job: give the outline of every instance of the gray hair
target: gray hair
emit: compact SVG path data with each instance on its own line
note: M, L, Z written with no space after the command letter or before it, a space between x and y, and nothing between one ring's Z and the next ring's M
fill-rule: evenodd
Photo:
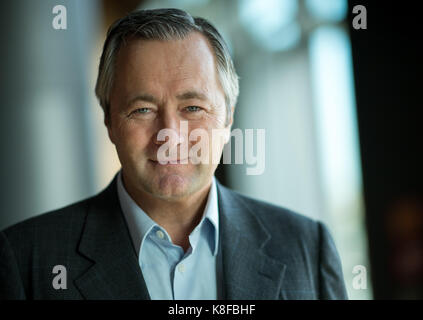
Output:
M223 38L213 25L204 18L197 17L193 17L188 13L179 9L156 9L152 10L137 10L118 20L112 24L108 31L99 65L99 69L95 92L97 97L104 112L106 121L109 121L110 111L110 93L112 88L117 54L122 45L130 38L134 37L138 39L153 40L165 40L182 39L192 32L198 31L207 38L213 50L217 63L217 70L220 83L224 92L227 111L226 123L229 123L231 112L231 107L235 107L239 91L238 77L235 70L228 48Z

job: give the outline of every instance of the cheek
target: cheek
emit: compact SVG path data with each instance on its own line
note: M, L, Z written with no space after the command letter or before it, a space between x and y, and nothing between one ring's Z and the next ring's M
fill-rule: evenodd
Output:
M128 123L120 126L117 131L117 137L119 147L121 150L125 150L129 153L137 153L140 149L144 149L148 144L150 140L151 135L147 127L132 123Z
M202 124L204 129L208 130L215 129L220 129L225 127L226 116L226 112L221 106L220 108L206 115Z
M224 127L224 126L219 119L214 118L213 121L209 121L205 123L190 126L189 134L190 134L189 142L191 147L195 145L199 146L206 148L206 144L200 142L203 138L207 139L207 148L209 151L209 155L212 156L211 152L220 154L226 142L225 139L227 139L229 129ZM200 137L197 136L201 133Z

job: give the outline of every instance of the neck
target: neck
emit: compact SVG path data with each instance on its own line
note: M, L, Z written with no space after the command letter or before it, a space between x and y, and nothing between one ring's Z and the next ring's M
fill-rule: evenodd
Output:
M129 184L125 183L122 174L122 181L128 193L141 209L153 220L167 231L171 238L173 243L182 247L186 251L189 247L189 241L188 237L201 220L204 211L211 185L211 181L204 187L195 193L178 199L165 199L159 198L136 188L132 188Z

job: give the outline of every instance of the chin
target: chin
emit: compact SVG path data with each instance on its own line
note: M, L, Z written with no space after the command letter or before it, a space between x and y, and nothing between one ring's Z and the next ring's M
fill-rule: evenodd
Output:
M156 196L163 198L177 198L185 196L187 193L188 187L188 179L180 175L174 174L168 174L157 178L159 179L155 182Z

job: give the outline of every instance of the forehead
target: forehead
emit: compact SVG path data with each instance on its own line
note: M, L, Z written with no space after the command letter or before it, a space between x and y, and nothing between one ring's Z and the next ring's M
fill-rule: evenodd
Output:
M183 39L179 39L166 41L158 40L143 40L135 39L128 41L126 45L121 48L117 56L115 80L120 90L137 91L141 90L156 91L160 89L164 89L174 91L184 90L188 87L193 87L208 91L213 90L218 86L215 59L212 49L206 37L197 32L193 32Z

